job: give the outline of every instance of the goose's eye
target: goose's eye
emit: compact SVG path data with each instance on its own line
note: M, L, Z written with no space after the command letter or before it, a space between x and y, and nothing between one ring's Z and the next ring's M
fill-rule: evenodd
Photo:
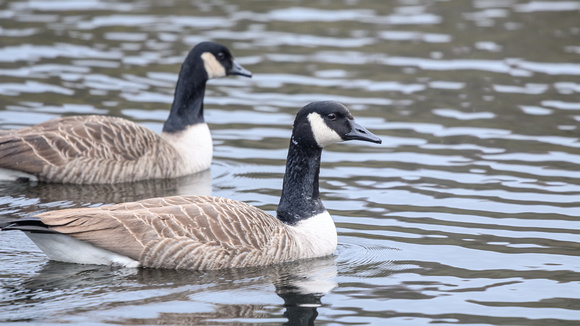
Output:
M327 116L328 119L333 121L336 120L336 115L333 113L329 113Z
M220 59L220 60L225 58L225 56L224 52L219 52L217 55L218 59Z

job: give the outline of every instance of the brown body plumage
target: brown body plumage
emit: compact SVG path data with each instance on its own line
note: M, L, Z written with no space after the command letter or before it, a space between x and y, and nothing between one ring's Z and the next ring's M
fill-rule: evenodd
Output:
M319 248L308 243L313 241L299 235L290 227L269 214L248 204L226 198L202 196L176 196L172 197L148 199L136 202L93 208L71 209L45 213L38 216L42 222L52 230L92 244L97 247L128 257L139 262L142 267L190 269L203 270L263 265L302 258L315 257L314 252L310 253L304 248ZM334 226L330 220L333 232Z
M0 167L19 171L37 176L40 181L70 183L108 183L107 179L123 182L179 176L187 172L186 164L172 145L150 129L124 119L106 116L73 116L53 119L37 125L21 129L0 131ZM138 174L133 171L143 171Z

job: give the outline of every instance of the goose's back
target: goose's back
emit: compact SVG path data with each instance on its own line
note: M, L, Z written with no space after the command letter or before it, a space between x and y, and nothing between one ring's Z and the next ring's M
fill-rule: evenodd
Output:
M289 232L287 226L274 217L259 209L245 203L220 197L198 196L178 196L174 197L156 198L136 202L86 209L72 209L50 212L39 215L40 219L53 230L136 260L144 267L191 269L204 270L263 265L299 258L294 256L299 246Z
M37 176L40 181L70 183L114 183L166 177L180 163L175 160L179 155L174 149L153 131L125 119L106 116L73 116L53 119L37 125L21 129L0 131L0 168L20 171Z

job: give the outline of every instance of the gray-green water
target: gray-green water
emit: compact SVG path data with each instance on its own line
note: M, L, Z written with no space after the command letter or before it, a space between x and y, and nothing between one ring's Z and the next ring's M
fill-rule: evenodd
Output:
M306 325L310 323L334 325L576 325L580 320L580 1L479 0L273 1L12 1L0 0L0 128L18 128L68 114L105 114L125 117L159 131L168 112L179 66L188 50L199 41L214 40L228 45L239 62L254 73L254 79L229 78L210 81L206 96L206 119L212 130L216 150L211 171L188 178L111 186L86 186L0 183L0 213L3 218L18 218L53 209L89 206L177 194L210 194L245 201L272 212L278 203L291 124L296 110L312 100L336 99L351 108L358 121L383 139L383 145L350 142L325 149L321 176L323 202L336 220L340 245L334 257L254 269L210 272L117 269L50 262L24 235L16 232L0 233L0 323L72 324Z

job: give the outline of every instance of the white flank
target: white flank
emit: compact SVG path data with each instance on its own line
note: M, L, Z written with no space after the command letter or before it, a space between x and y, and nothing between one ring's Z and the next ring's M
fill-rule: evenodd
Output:
M327 211L324 212L299 222L294 226L290 228L294 231L297 242L300 246L301 258L309 258L325 256L333 253L337 247L337 234L335 225L333 219Z
M125 267L139 267L139 262L125 256L114 253L105 249L99 248L87 242L81 241L64 234L48 233L40 233L24 232L37 246L40 249L47 255L49 259L64 262L84 264L109 265Z
M175 148L182 158L184 165L184 171L179 175L185 175L205 170L209 168L211 164L213 152L213 145L210 131L208 125L205 123L199 123L188 127L181 132L173 133L163 133L160 135Z
M338 143L344 141L333 129L329 128L319 113L313 112L307 116L309 122L315 139L319 146L323 148L327 145Z
M19 171L1 168L0 169L0 180L3 181L13 181L18 179L19 178L27 178L31 180L32 181L37 181L37 177L31 174L26 173Z
M205 52L200 56L203 60L205 69L208 75L208 79L218 78L221 77L225 77L226 73L225 69L221 63L219 63L213 54L209 52Z

